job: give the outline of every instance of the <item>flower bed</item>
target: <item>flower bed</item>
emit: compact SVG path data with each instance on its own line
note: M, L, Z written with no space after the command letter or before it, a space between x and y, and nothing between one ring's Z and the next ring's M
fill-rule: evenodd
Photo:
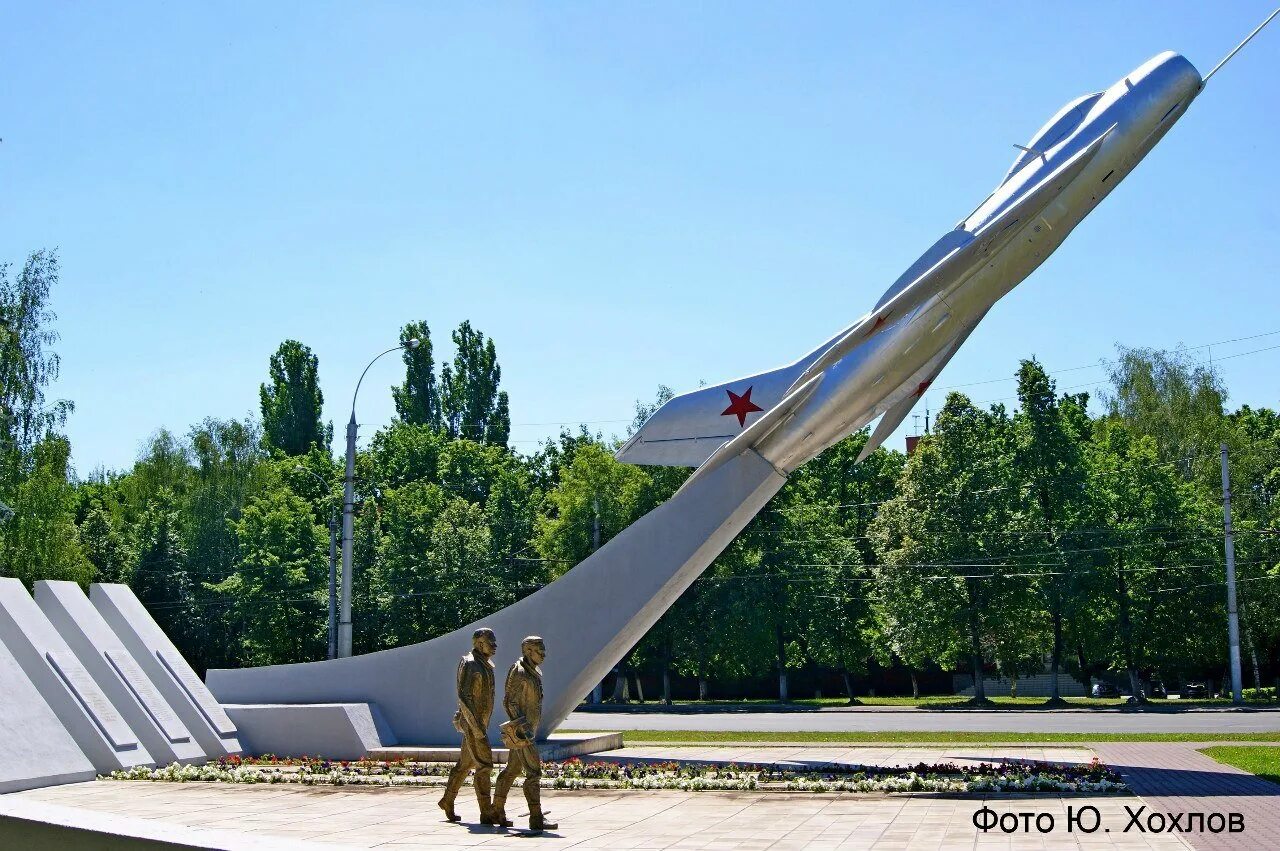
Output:
M570 760L544 763L541 786L550 789L735 790L822 792L996 794L1111 794L1127 791L1122 779L1096 760L1079 766L1042 763L1006 763L963 766L947 763L885 768L876 767L799 770L771 765L702 764L683 762L639 763ZM268 756L259 758L226 758L200 766L175 764L155 769L139 768L113 772L108 779L182 782L289 783L308 785L442 786L452 765L445 763L412 763L405 761L335 761L313 758L285 759Z

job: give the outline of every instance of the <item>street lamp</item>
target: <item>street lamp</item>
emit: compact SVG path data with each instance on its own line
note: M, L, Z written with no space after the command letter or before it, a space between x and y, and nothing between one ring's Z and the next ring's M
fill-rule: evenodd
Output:
M416 349L420 343L419 339L411 338L406 342L382 352L373 358L365 368L358 381L353 396L351 415L347 426L343 513L342 520L342 556L341 615L338 626L338 657L348 657L352 656L352 626L351 622L354 486L357 427L355 408L359 390L364 377L375 362L386 354L404 349Z
M337 634L337 549L338 527L336 508L331 508L327 525L329 532L329 545L328 613L328 648L327 659L336 658L338 641ZM295 471L308 473L320 483L327 491L329 486L321 476L301 464L296 464Z

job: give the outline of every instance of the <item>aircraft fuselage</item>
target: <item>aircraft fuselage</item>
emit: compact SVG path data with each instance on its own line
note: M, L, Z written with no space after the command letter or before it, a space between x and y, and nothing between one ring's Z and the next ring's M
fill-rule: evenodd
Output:
M775 432L757 449L778 467L789 470L910 396L920 396L932 377L930 367L953 351L995 302L1023 281L1060 246L1070 232L1117 186L1184 112L1199 91L1201 77L1191 63L1178 54L1163 53L1147 62L1106 90L1059 114L1037 136L1053 132L1054 123L1079 121L1059 139L1042 139L1043 150L1025 152L1003 183L956 227L955 235L974 235L981 263L962 267L928 299L831 365L815 393L796 411L792 424ZM1005 221L1002 215L1054 173L1055 169L1102 138L1096 154L1036 215ZM918 267L931 265L928 251L904 277ZM939 244L948 248L950 233ZM885 295L904 282L900 279Z
M952 230L941 237L886 290L871 312L793 364L674 397L655 413L617 453L620 460L636 463L698 466L709 471L727 455L751 448L785 474L839 440L880 417L863 454L877 447L899 424L988 310L1050 256L1074 228L1118 185L1179 118L1202 89L1201 75L1184 57L1167 51L1153 58L1104 91L1082 96L1067 104L1037 132L996 189Z

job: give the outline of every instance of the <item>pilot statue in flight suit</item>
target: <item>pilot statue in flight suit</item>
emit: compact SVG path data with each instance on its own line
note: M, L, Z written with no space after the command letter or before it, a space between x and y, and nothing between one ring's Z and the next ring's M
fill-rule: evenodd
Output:
M499 775L493 803L496 824L512 826L504 811L506 798L516 779L524 773L523 790L529 810L530 829L535 832L557 829L557 824L546 821L540 802L541 763L535 740L541 716L543 697L542 674L539 667L545 659L546 651L543 639L534 635L524 639L521 646L522 657L514 663L507 676L503 703L510 720L501 726L503 741L509 748L508 762Z
M438 803L450 822L461 820L454 810L455 799L469 772L475 768L474 783L482 824L496 824L495 814L490 795L491 772L494 762L487 731L495 700L495 668L491 660L497 650L496 636L490 628L478 628L473 634L473 650L462 657L458 665L456 678L458 706L453 722L463 739L459 758L449 775L445 793Z

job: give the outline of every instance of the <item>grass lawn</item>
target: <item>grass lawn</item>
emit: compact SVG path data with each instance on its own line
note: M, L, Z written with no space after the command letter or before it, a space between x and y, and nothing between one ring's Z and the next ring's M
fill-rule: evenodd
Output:
M1271 782L1280 784L1280 746L1216 746L1203 749L1203 752L1219 762L1245 770Z
M971 707L967 698L953 695L931 695L918 698L893 696L887 697L860 697L858 705L869 707L899 707L929 709L963 709ZM763 708L780 706L776 700L741 700L673 701L673 705L679 707L757 707ZM1228 698L1153 700L1148 705L1154 708L1180 709L1231 705ZM1026 709L1044 706L1046 697L1019 697L995 696L990 698L993 705L984 708ZM1065 702L1074 708L1112 708L1123 705L1127 698L1066 697ZM839 707L848 705L845 697L794 699L790 705L798 707ZM657 707L657 703L650 701L643 704L634 703L620 706L606 705L595 711L625 711L629 707ZM1274 701L1246 701L1247 705L1260 707L1275 706Z
M1280 742L1280 732L1250 733L1031 733L1005 732L902 731L884 732L787 732L626 730L622 734L627 746L647 743L692 745L749 742L788 744L899 744L903 743L972 744L1080 743L1095 742L1190 742L1239 741ZM561 733L586 733L595 732L563 729ZM1250 748L1227 748L1223 750L1250 750Z

